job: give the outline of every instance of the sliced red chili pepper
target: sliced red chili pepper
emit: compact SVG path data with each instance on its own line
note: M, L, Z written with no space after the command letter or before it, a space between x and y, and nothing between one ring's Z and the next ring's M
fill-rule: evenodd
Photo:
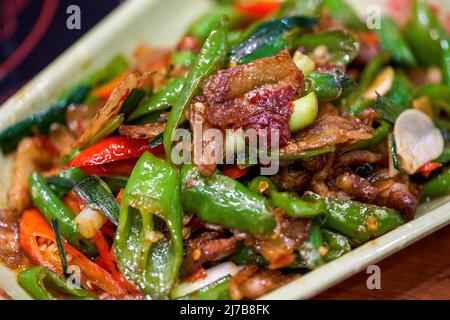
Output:
M235 4L235 10L240 13L247 16L257 19L261 19L273 14L277 12L282 2L283 1L277 0L264 0L260 1L250 1L252 2L244 1L240 1Z
M187 282L191 282L191 283L195 282L200 279L206 278L207 276L206 270L202 267L199 268L199 269L187 278Z
M432 172L433 171L441 167L442 167L442 163L430 162L429 162L420 167L416 172L422 174L423 177L428 178Z
M22 215L19 224L19 228L20 248L34 264L44 266L57 273L63 275L60 258L57 254L52 254L49 252L41 251L38 242L38 238L42 238L52 242L56 243L53 230L39 211L35 209L31 209L25 211ZM126 290L105 270L90 260L75 248L64 242L64 247L67 255L71 256L70 264L78 266L84 279L90 281L96 286L100 288L109 294L120 297L127 294Z
M104 236L100 230L94 235L94 242L96 246L101 258L107 269L112 275L112 277L124 287L130 294L134 294L138 293L138 290L122 276L115 263L111 258L109 249L108 244Z
M93 90L92 90L91 94L96 97L105 99L109 98L109 97L114 89L116 87L122 82L124 78L130 74L132 72L129 70L127 70L116 77L109 82L104 85Z
M147 139L131 139L120 136L112 136L106 138L78 153L66 166L66 168L75 167L79 167L96 166L127 159L138 158L146 151L152 152L153 148L149 146Z
M242 168L242 169L235 165L226 165L222 167L221 170L223 174L234 179L237 179L243 176L249 171L249 167L245 168Z
M130 159L113 162L95 166L89 166L79 167L85 174L92 175L104 176L108 175L125 176L129 176L134 168L139 158L134 158Z

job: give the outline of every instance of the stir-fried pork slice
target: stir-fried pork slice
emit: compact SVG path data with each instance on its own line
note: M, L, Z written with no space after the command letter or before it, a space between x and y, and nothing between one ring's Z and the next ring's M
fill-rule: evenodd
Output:
M109 120L110 120L119 113L123 103L130 93L132 89L136 88L140 85L141 77L140 73L134 72L129 75L114 89L106 103L103 107L99 109L92 121L90 123L88 128L78 140L76 144L75 143L75 148L81 147L87 144L91 138L107 124Z
M57 123L55 123L50 126L49 139L58 152L60 156L63 156L72 153L72 147L71 147L76 140L74 134L64 125Z
M8 205L9 209L19 214L31 205L31 200L28 188L28 180L31 172L36 171L42 171L50 168L53 163L53 157L41 144L38 138L32 137L28 137L21 140L14 157L12 172L12 184L8 192Z
M24 267L29 265L28 261L23 255L20 250L19 246L18 225L17 216L16 212L7 210L3 211L0 211L0 259L8 268L14 269Z
M233 277L230 282L230 295L233 300L251 299L255 299L290 282L298 277L298 275L285 275L279 271L274 271L261 268L255 265L248 265Z
M275 183L280 189L285 190L293 190L297 192L300 192L305 190L311 179L311 174L304 170L295 168L290 166L288 167L281 167L279 173L273 178Z
M289 137L288 120L292 112L292 103L303 91L305 86L303 75L293 61L288 51L284 50L275 56L256 60L251 63L220 71L207 78L201 86L208 105L207 119L213 126L222 127L231 125L235 127L250 127L256 129L280 129L280 144L284 145Z
M332 115L326 114L317 119L312 125L298 132L289 142L285 147L280 149L280 153L292 153L303 152L319 148L330 147L343 144L352 143L362 140L366 140L371 138L373 129L361 123L356 119L352 118L350 119Z
M343 154L339 156L338 161L338 165L343 165L347 166L354 165L360 165L368 163L371 164L375 163L383 159L383 155L366 150L355 150Z
M278 209L274 209L274 213L277 218L279 231L275 238L254 239L254 247L269 263L269 269L276 270L291 265L296 259L294 252L302 243L308 239L311 226L311 221L308 219L294 219L283 216L282 212Z
M347 173L341 175L337 177L336 181L336 185L343 190L349 195L364 202L370 203L374 202L374 201L378 194L378 189L372 186L369 181L365 179L354 174L351 174L347 172Z
M119 131L119 135L125 136L132 139L150 139L160 134L164 131L165 127L165 123L150 123L152 124L140 125L124 125L120 126Z
M217 165L217 153L224 149L221 144L221 141L216 141L213 135L209 135L212 131L213 128L206 119L207 107L203 102L195 102L190 106L188 119L193 132L193 147L194 161L200 173L205 176L210 176L216 171Z
M417 208L418 202L417 192L412 192L411 187L403 180L401 176L391 177L387 168L384 168L379 170L370 177L371 184L379 190L378 195L375 200L375 203L379 205L389 207L398 210L408 221L413 219Z
M238 249L239 245L238 239L234 237L226 238L221 238L221 234L217 232L205 232L198 237L187 241L185 247L186 251L181 270L179 275L183 278L190 276L197 271L204 263L209 262L218 261L232 254Z

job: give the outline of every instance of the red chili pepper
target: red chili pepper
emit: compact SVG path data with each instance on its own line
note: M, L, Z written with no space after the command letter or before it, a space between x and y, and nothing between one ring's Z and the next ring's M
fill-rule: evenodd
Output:
M132 159L122 160L118 161L95 166L89 166L79 167L85 174L92 175L104 176L109 175L126 176L130 175L135 165L139 158L134 158Z
M243 176L249 171L249 167L245 168L242 168L242 169L235 165L226 165L221 168L222 173L227 176L234 179L237 179Z
M47 250L41 251L37 239L42 238L53 243L56 243L54 234L52 229L40 212L34 208L26 211L22 215L19 224L19 230L20 248L34 264L44 266L57 273L63 276L63 272L60 259L58 255ZM95 285L111 295L121 297L128 292L105 270L90 260L75 248L64 242L64 246L66 253L71 255L70 264L78 266L84 279L90 281Z
M277 0L264 0L260 1L250 1L252 2L244 1L240 1L235 4L235 10L240 13L255 19L262 19L277 12L282 2L283 1Z
M206 278L207 276L206 270L202 267L200 267L200 268L186 279L188 283L189 282L191 283L195 282L200 279Z
M442 167L442 163L430 162L428 162L419 168L416 173L418 173L422 174L423 177L427 178L430 176L431 172L441 167Z
M376 33L374 32L361 32L360 34L359 32L360 41L370 45L378 46L379 44L379 39Z
M109 97L114 89L124 80L124 78L128 76L131 72L132 71L128 70L120 74L115 78L109 82L104 85L93 90L92 90L91 94L96 97L105 99L109 98Z
M126 289L130 294L135 294L139 293L137 289L129 282L124 278L118 269L115 263L111 257L107 241L101 231L98 231L94 237L94 241L103 263L105 264L106 268L112 275L115 280L120 283L122 287Z
M104 139L82 151L75 156L66 166L66 168L75 167L82 167L103 165L109 163L117 161L135 158L139 158L145 151L154 151L154 148L150 147L147 139L131 139L121 136L112 136Z

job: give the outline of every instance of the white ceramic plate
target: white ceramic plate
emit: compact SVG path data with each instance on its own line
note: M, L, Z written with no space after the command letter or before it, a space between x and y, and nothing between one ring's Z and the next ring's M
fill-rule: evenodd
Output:
M153 46L171 46L180 38L188 25L192 21L210 6L209 0L128 0L94 28L18 92L0 108L0 130L41 109L65 89L75 82L89 71L104 63L118 52L129 54L135 46L141 43L147 43ZM344 256L313 271L293 282L263 297L265 299L306 299L312 297L378 261L450 223L450 196L421 207L415 220L373 241L369 242ZM0 287L15 299L29 299L28 295L17 285L15 273L0 265ZM11 167L11 157L3 157L0 153L0 208L6 207L6 193L9 186ZM366 14L369 5L382 4L383 0L372 0L368 1L350 0L362 15ZM442 0L441 5L447 2Z

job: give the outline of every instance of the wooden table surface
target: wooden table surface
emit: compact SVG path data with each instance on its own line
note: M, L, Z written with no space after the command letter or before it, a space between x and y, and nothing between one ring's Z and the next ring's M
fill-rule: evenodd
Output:
M341 283L316 297L316 299L335 299L339 300L346 299L429 299L450 300L450 225L442 229L393 255L382 261L377 264L381 270L381 290L369 290L366 285L366 280L370 275L364 271Z

